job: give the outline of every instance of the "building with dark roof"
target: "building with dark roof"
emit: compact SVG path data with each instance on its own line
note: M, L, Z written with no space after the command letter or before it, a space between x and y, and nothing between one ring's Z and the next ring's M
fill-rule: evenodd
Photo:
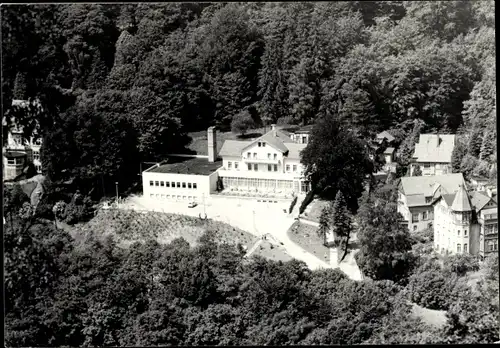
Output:
M498 247L498 222L497 218L498 210L497 203L494 199L483 192L475 191L467 191L464 185L460 185L459 189L455 193L442 195L433 201L434 211L434 247L437 252L453 254L467 253L478 255L482 258L486 257L490 254L497 253Z

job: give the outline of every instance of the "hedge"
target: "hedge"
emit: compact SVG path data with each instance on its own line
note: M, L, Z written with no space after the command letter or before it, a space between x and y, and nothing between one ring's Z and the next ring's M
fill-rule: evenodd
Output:
M314 191L311 190L306 196L302 202L299 210L299 214L302 214L305 210L307 206L311 203L314 197Z
M295 205L297 201L297 196L295 196L292 201L289 208L289 215L292 212Z

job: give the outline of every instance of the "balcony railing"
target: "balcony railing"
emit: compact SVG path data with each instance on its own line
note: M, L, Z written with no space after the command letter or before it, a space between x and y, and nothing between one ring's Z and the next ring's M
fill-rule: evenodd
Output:
M279 164L280 162L280 160L279 159L261 158L263 157L257 158L248 158L244 157L243 160L248 163L254 163L273 164Z

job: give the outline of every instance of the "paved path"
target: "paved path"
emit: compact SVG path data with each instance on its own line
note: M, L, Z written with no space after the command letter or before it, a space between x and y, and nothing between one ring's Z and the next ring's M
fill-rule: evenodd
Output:
M259 239L253 246L245 255L244 257L246 258L250 257L253 252L259 247L263 240L261 239Z

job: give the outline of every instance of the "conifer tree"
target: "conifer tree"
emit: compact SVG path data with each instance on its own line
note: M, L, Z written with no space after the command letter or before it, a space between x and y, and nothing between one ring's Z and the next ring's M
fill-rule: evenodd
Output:
M347 254L347 250L351 229L351 219L343 193L339 190L336 195L333 207L332 218L332 225L336 245L338 246L338 254L340 258L340 251L343 249L344 252L339 262L343 260Z
M461 164L463 159L467 152L467 147L465 143L459 139L458 139L452 152L452 156L451 160L452 170L455 174L456 173L460 172Z
M480 154L480 159L482 160L489 161L490 157L494 152L494 149L496 145L496 128L492 127L493 128L487 128L485 131L484 138L483 136Z

